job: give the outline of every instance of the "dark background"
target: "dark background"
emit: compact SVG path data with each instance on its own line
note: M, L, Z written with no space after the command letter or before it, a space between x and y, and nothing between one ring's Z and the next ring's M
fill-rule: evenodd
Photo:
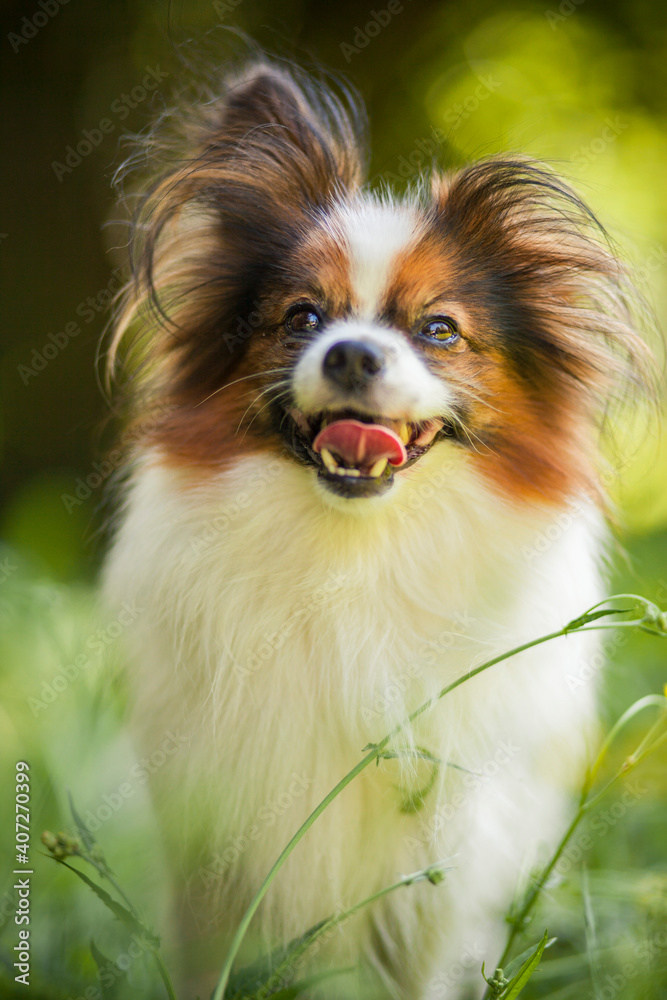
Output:
M246 49L238 29L278 54L321 63L348 76L368 103L373 153L371 176L398 180L436 155L446 166L498 150L519 150L548 158L574 179L647 277L650 295L662 313L667 257L664 247L667 198L664 192L667 47L664 10L659 2L576 2L513 4L405 0L387 21L386 4L246 1L178 2L76 0L27 3L5 1L1 36L3 125L0 239L2 266L2 335L0 441L5 496L0 521L4 536L54 573L69 578L88 572L99 557L95 539L103 488L95 487L83 503L67 504L80 477L94 476L106 441L100 431L108 409L96 376L96 355L108 315L105 304L118 284L113 269L123 267L126 230L106 224L118 216L111 178L128 151L124 136L144 128L184 84L183 58L195 67L214 66ZM655 451L626 472L621 502L632 528L649 529L667 521L664 478L655 479L655 468L665 464ZM106 117L114 129L68 173L53 167ZM157 90L118 114L109 110L143 80L147 66L168 74ZM54 348L49 333L62 343L71 322L81 330L62 348ZM375 11L386 24L365 30Z

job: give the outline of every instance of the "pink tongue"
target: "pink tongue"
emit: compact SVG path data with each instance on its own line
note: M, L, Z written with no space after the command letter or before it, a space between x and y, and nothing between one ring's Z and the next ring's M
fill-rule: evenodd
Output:
M371 466L380 459L387 458L391 465L399 466L406 462L407 456L404 444L395 432L382 425L368 424L349 419L337 421L328 425L316 436L313 445L314 451L319 452L325 448L335 453L348 467Z

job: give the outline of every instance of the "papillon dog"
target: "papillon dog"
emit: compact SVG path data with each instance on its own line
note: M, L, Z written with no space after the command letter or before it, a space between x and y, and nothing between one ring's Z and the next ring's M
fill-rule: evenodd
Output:
M132 247L134 273L117 318L111 363L131 369L127 473L116 536L106 564L105 591L111 606L132 598L142 610L126 633L135 730L145 750L176 732L185 746L156 777L154 793L174 862L185 949L201 983L214 984L229 941L254 893L290 836L364 751L429 698L435 701L394 739L392 752L351 782L301 840L269 889L250 927L248 954L286 942L409 873L448 859L445 881L402 888L366 907L322 941L314 966L355 966L357 980L336 979L333 995L417 999L479 997L505 941L504 915L517 889L560 839L596 733L597 643L592 635L562 637L497 665L435 702L441 688L495 655L562 626L604 597L606 474L599 444L601 418L643 364L625 273L594 215L552 170L525 157L493 157L419 180L400 196L364 181L363 115L349 91L262 57L229 76L197 104L168 116L147 144L154 167L137 208Z

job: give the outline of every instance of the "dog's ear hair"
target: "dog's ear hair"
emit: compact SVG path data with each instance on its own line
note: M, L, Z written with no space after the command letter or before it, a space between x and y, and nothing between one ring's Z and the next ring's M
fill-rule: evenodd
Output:
M638 331L653 324L647 307L598 219L570 186L545 165L523 157L490 157L446 178L434 177L433 193L440 229L477 260L488 285L501 282L513 299L513 314L504 333L518 374L543 392L559 383L568 396L568 412L573 410L572 390L597 408L601 399L625 398L632 388L639 388L643 396L653 396L652 359Z
M124 342L127 367L134 369L133 357L150 378L163 368L161 360L177 359L182 376L205 385L201 365L217 379L232 369L245 348L245 341L222 353L213 364L210 355L230 325L235 329L257 296L261 284L273 280L315 218L336 198L356 189L364 179L365 113L345 84L333 87L313 79L300 70L263 59L230 76L189 105L167 112L130 163L148 162L158 176L142 188L130 241L133 276L122 296L108 356L111 375L120 344Z
M220 157L220 166L236 167L246 183L263 185L263 194L283 203L286 197L290 205L319 205L341 190L356 188L363 180L363 133L362 117L348 91L343 87L340 96L333 90L307 78L295 69L287 70L266 61L250 64L242 73L226 82L224 95L217 101L209 104L199 143L208 162Z

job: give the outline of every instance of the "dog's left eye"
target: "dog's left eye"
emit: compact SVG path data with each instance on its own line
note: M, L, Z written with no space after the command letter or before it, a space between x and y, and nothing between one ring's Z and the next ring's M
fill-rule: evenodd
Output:
M317 330L321 323L321 319L318 313L310 306L301 304L292 308L288 313L286 318L285 325L292 333L300 334L313 332Z
M452 346L461 340L461 336L455 321L448 317L435 317L422 326L420 330L420 335L443 346Z

